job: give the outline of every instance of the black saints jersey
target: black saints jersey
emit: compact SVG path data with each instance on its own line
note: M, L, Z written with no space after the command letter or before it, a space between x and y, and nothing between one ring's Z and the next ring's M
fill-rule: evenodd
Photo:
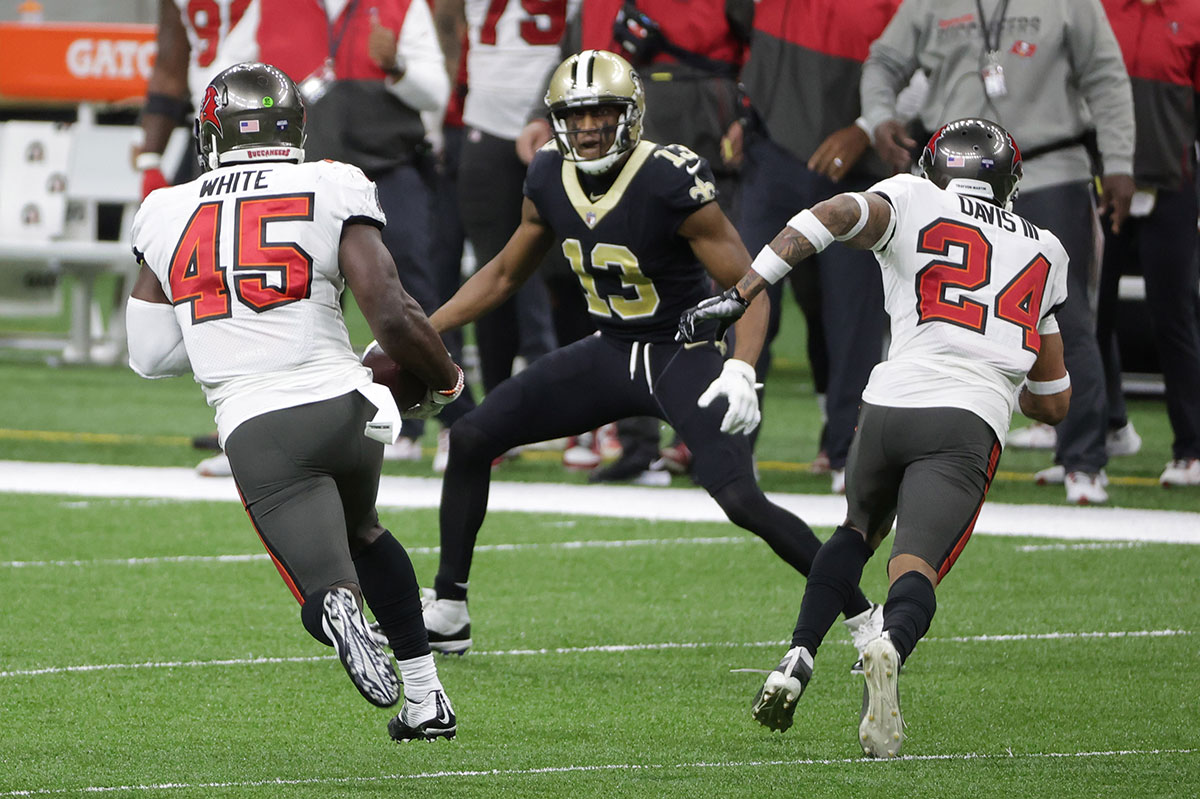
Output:
M622 339L660 343L673 341L681 312L711 295L711 282L687 241L676 233L681 223L698 208L714 200L717 194L709 164L686 147L641 141L615 175L591 176L581 173L551 145L540 150L528 169L524 191L561 243L563 253L580 282L592 320L603 333ZM605 183L592 185L599 177Z

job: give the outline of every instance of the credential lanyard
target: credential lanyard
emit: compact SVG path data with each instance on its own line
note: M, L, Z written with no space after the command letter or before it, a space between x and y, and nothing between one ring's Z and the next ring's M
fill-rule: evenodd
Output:
M338 50L348 28L350 20L360 0L351 0L345 6L341 15L342 23L339 28L334 21L330 20L324 0L320 0L321 7L326 16L328 36L329 60L334 62Z
M999 60L999 50L1003 24L1009 0L1001 0L996 18L989 25L984 14L981 0L975 0L979 16L979 22L985 45L985 62L981 69L981 76L986 94L990 101L1007 96L1007 87L1003 68Z
M989 53L996 53L999 49L1003 24L1006 14L1009 0L1001 0L998 9L998 16L989 24L984 13L981 0L976 0L980 26L983 34L985 46Z

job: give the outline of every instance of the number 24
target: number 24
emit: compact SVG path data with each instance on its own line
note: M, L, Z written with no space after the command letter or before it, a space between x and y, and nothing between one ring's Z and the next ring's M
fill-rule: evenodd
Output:
M978 289L990 283L992 245L979 228L941 218L918 233L917 252L947 257L951 244L963 249L962 263L934 259L916 274L918 323L941 321L983 333L987 330L988 308L980 302L964 298L956 302L946 299L947 288L961 288L969 291ZM1050 262L1040 252L1000 291L995 300L993 312L997 318L1019 326L1023 331L1023 348L1036 354L1040 349L1040 337L1037 328L1041 318L1041 306L1050 268Z

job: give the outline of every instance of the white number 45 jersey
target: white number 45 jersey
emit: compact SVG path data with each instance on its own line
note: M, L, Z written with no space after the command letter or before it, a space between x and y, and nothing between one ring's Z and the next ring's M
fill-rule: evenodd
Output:
M940 189L928 179L902 174L878 183L869 190L887 197L896 214L895 231L875 252L882 270L886 309L891 321L891 342L887 360L876 366L862 397L875 405L907 407L958 407L977 413L994 429L1001 444L1005 441L1016 398L1016 390L1040 352L1041 335L1059 332L1053 311L1067 299L1068 255L1055 235L985 200Z
M343 224L358 221L382 227L385 222L374 185L355 166L327 161L299 165L283 162L230 165L213 170L188 183L151 192L135 217L132 236L135 255L154 273L173 306L192 369L215 412L221 441L242 421L266 412L339 396L371 382L370 372L361 365L351 346L339 303L344 284L338 256Z

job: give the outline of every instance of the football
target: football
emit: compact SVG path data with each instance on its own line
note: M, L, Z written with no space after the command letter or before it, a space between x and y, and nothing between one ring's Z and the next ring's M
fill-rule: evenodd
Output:
M387 387L391 392L399 409L403 411L412 407L424 399L428 390L426 384L417 376L404 368L385 353L376 342L372 343L363 354L362 363L372 370L374 382Z

